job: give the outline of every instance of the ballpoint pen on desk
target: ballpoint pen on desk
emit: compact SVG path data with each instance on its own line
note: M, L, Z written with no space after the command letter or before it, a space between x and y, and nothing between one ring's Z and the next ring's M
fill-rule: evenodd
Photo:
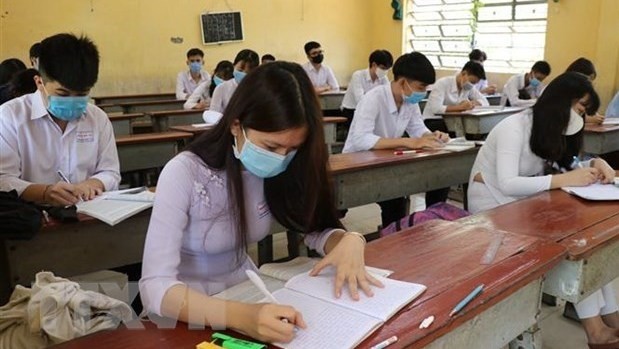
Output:
M398 341L398 337L394 335L394 336L391 337L371 347L371 349L381 349L385 348L390 345L397 342Z
M57 173L61 180L69 184L71 184L71 183L68 178L61 170L57 170ZM84 201L82 197L80 195L79 198L80 202L82 202Z
M450 311L449 317L451 317L460 311L472 300L481 293L484 287L484 284L482 284L478 286L469 294L461 301L457 304L451 312Z
M420 153L422 151L420 150L397 150L392 154L396 155L400 155L416 153Z

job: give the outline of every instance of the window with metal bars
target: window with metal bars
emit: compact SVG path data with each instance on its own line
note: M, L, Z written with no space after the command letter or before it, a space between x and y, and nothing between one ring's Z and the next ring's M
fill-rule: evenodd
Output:
M547 16L547 2L543 0L408 0L405 41L407 49L423 52L437 68L460 69L468 60L468 53L474 48L478 48L486 52L488 59L485 63L486 71L510 73L527 71L535 61L543 59Z

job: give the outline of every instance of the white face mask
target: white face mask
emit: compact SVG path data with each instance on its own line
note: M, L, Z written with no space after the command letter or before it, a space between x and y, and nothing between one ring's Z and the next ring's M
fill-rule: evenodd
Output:
M584 124L584 118L576 111L572 108L570 110L570 118L567 126L563 134L568 136L573 135L577 133L583 128Z
M376 71L375 71L378 78L381 79L386 76L389 70L384 70L379 67L376 67Z

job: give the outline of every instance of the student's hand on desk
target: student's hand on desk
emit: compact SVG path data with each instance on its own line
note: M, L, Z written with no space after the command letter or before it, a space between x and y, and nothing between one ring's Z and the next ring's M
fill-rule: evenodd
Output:
M193 108L194 109L204 109L208 107L209 105L210 104L203 101L201 101L197 103Z
M44 201L55 206L68 206L76 204L79 200L79 192L76 186L62 181L53 185L49 185L46 189L44 195Z
M461 102L457 105L460 107L461 111L466 111L474 108L475 106L476 105L472 102L468 100L465 100Z
M497 90L497 86L495 85L489 85L485 88L481 90L483 91L480 91L485 94L491 95L495 94Z
M604 122L605 118L606 117L598 113L594 114L596 115L586 115L585 120L586 123L601 124Z
M363 239L358 236L349 233L344 235L334 248L319 262L313 268L310 273L310 276L316 276L326 267L330 265L336 267L335 286L335 295L338 299L341 295L344 284L347 283L352 300L360 300L358 288L361 288L367 297L373 297L373 292L370 285L381 287L385 286L378 280L370 275L365 268L364 255L365 243Z
M438 148L443 147L443 143L437 139L434 134L427 134L427 136L423 136L419 138L408 138L407 141L406 147L413 149L430 148L435 149L433 148Z
M565 182L562 186L587 186L596 182L600 176L600 172L597 168L591 167L584 168L578 168L560 175L565 177Z
M450 139L449 134L439 131L435 131L428 135L443 143L445 143L449 141Z
M290 306L268 303L261 303L257 304L248 304L248 316L244 325L239 329L252 337L265 342L290 342L294 337L294 330L295 326L305 329L307 326L300 313ZM287 322L283 321L285 318Z
M592 160L591 166L599 171L598 178L602 184L606 184L613 183L615 176L615 172L611 166L604 160L599 158L597 158Z
M75 185L77 192L77 194L81 199L86 201L94 199L94 198L102 193L101 189L92 185L86 181L85 181Z

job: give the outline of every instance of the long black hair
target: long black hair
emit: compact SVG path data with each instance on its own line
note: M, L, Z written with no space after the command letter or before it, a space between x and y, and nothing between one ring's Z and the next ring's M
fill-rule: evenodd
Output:
M553 80L546 88L533 107L533 121L530 142L531 151L540 157L550 162L557 162L560 166L568 168L572 161L573 156L577 156L582 146L583 130L571 136L564 135L570 119L572 104L578 100L588 95L588 101L587 110L598 110L600 103L598 96L587 76L573 72L566 72Z
M261 65L245 77L239 85L228 104L219 123L210 131L204 133L187 148L197 155L211 168L225 170L228 184L227 188L230 200L230 211L234 218L235 225L237 257L242 256L247 244L247 226L243 192L243 185L240 161L234 157L233 151L234 137L231 133L231 128L237 119L242 127L265 132L275 132L303 127L307 129L307 139L298 149L294 158L283 173L264 180L264 190L267 203L271 212L277 221L289 230L304 232L320 231L329 228L344 228L338 218L333 195L331 179L328 173L328 155L324 137L322 113L311 82L302 67L295 63L279 61L268 64Z

